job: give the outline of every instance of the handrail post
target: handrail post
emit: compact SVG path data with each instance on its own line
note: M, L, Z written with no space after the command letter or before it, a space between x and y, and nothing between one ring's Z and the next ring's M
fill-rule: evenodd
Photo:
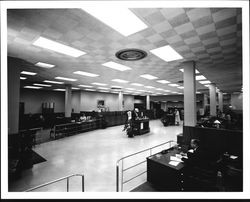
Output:
M116 192L119 192L119 162L117 162L116 169L116 180L117 178L116 183Z
M69 178L67 178L67 193L69 190Z
M82 192L84 192L84 176L82 174Z
M122 166L121 179L122 180L121 187L121 191L123 191L123 158L122 160Z

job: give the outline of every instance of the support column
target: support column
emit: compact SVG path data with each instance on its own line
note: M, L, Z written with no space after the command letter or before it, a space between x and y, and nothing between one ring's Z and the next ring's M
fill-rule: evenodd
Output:
M190 62L185 62L182 64L184 68L184 125L187 126L195 126L197 121L196 114L196 89L195 70L195 63L192 61L188 61Z
M219 109L222 113L223 111L223 94L220 90L218 93L219 107Z
M209 86L209 90L210 102L210 116L214 116L218 115L216 113L216 88L215 84L211 83Z
M204 110L208 104L208 95L206 94L204 94L204 99L203 106Z
M67 118L71 117L72 105L72 92L71 85L66 85L65 98L65 117L69 117Z
M8 106L8 134L17 134L19 131L19 111L20 93L20 70L21 60L16 59L12 58L8 58Z
M149 110L150 110L150 96L148 95L146 95L146 109Z
M123 111L123 93L120 91L118 95L118 109L119 111Z

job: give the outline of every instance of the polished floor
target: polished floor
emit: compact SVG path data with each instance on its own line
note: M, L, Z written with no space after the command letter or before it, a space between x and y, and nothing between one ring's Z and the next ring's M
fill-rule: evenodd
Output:
M19 192L52 180L76 173L84 174L85 178L85 192L116 192L116 163L118 159L131 154L171 140L177 141L177 134L182 133L182 125L178 126L172 126L164 127L160 120L151 120L150 123L150 133L149 133L132 138L128 138L124 131L122 131L123 125L88 132L36 145L33 150L46 159L48 161L33 165L33 168L22 171L22 177L10 185L9 191ZM35 191L66 191L66 180L52 185L39 189ZM73 177L70 181L70 191L81 191L81 177ZM142 176L139 179L139 184L128 183L123 191L128 191L142 183L146 178ZM131 163L136 163L137 159L131 159ZM131 176L135 174L136 171L132 171Z

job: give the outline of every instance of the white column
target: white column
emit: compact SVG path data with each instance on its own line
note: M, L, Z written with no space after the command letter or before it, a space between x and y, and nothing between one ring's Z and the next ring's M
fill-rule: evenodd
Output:
M118 95L118 109L119 111L123 111L123 93L120 91Z
M223 111L223 94L220 90L218 94L219 105L219 109L222 113Z
M210 102L210 115L212 116L216 116L216 89L215 84L211 83L209 86L209 90Z
M150 110L150 96L148 94L146 97L146 109L149 110Z
M203 106L204 110L208 104L208 95L206 94L204 94L204 99Z
M15 134L19 132L19 111L20 93L20 72L21 60L16 59L12 58L8 58L8 106L8 134Z
M184 125L187 126L195 126L196 124L197 119L196 116L196 89L195 70L195 63L192 61L188 61L190 62L184 62L182 65L184 69Z
M72 105L72 92L71 85L66 85L65 98L65 117L71 117Z

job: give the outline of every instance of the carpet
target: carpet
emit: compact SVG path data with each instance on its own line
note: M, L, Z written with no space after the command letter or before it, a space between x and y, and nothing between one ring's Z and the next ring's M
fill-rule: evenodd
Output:
M32 150L32 160L33 164L37 164L45 161L47 160Z

